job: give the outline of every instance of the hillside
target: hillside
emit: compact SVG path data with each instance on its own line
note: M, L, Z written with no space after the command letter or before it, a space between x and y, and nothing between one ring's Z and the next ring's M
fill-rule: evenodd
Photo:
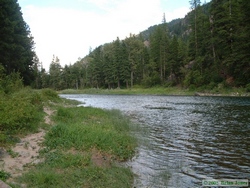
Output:
M190 33L190 27L192 20L193 15L194 17L194 11L190 11L184 18L181 18L175 19L167 23L168 30L171 36L175 36L183 38L186 41ZM149 40L150 35L155 31L158 26L163 25L161 24L157 24L159 25L155 25L151 26L147 29L139 33L141 34L138 35L141 35L144 39L145 40ZM211 1L210 3L204 4L201 7L206 15L209 15L209 9L211 5Z
M39 87L51 87L58 90L71 88L75 89L84 88L132 88L135 86L147 87L162 86L164 87L175 86L203 91L216 91L222 88L243 87L250 88L250 67L249 63L250 55L250 42L249 27L250 17L249 13L250 5L248 0L239 1L235 0L230 1L226 0L216 1L214 0L204 5L196 4L193 5L194 9L187 14L184 18L173 20L170 22L152 26L137 35L131 35L123 40L116 38L113 42L102 44L95 49L91 50L88 55L69 66L61 67L59 63L56 59L52 61L50 73L46 75L46 73L41 74Z

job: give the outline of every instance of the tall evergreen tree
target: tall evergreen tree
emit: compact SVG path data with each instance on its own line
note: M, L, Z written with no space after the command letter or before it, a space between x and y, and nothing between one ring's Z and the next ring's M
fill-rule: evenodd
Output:
M194 10L194 25L193 30L194 34L195 48L195 55L197 56L198 50L198 46L197 31L197 19L198 15L197 11L198 13L197 8L198 8L200 4L200 0L190 0L191 9Z
M28 26L23 19L20 7L16 0L0 0L0 62L4 67L7 74L11 74L13 72L19 72L24 81L25 84L29 84L33 81L34 77L33 71L32 67L34 54L33 49L33 39L31 36L30 31Z
M52 62L51 62L49 70L50 80L50 85L53 89L57 90L61 89L61 80L62 82L61 77L62 67L61 67L59 58L57 56L53 56Z

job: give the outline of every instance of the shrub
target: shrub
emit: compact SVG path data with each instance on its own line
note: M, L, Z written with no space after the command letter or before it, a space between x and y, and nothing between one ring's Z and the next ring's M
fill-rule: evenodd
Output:
M41 96L36 92L29 89L24 89L9 96L3 95L2 96L0 100L0 130L3 131L11 131L16 132L20 130L31 130L29 131L35 130L38 126L38 124L42 117L42 103Z
M250 83L246 85L246 92L250 92Z
M57 92L51 89L42 89L42 95L45 100L51 100L56 101L54 100L59 100L60 98L57 93Z
M2 181L6 181L11 175L9 173L2 170L0 170L0 178Z

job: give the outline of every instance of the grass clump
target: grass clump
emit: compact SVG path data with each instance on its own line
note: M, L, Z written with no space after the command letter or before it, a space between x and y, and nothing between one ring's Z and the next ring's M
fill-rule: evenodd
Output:
M119 187L122 188L131 187L131 181L133 177L129 169L124 168L120 167L105 168L95 167L94 166L86 168L65 169L63 170L53 169L47 166L43 166L38 169L30 173L25 174L22 180L23 183L26 183L27 187L47 188L48 187L54 188L69 187L86 187L93 188L104 187L115 188Z
M89 150L93 148L97 148L97 149L108 153L120 160L126 160L130 158L134 155L135 145L135 141L133 137L129 133L129 121L124 117L117 111L107 111L95 108L89 107L77 107L73 108L59 108L55 120L59 123L53 127L47 135L45 144L50 148L54 149L59 147L69 149L73 147L77 148L79 150Z
M2 170L0 170L0 180L5 181L11 176L9 173Z

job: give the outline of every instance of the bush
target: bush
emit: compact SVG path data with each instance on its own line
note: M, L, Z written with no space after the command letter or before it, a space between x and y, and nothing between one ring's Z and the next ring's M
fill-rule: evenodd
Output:
M45 100L54 100L52 101L60 100L60 98L55 90L49 89L42 89L42 91L41 92L44 99Z
M20 77L20 74L18 73L11 73L10 75L6 76L4 76L0 84L1 84L1 89L4 93L9 94L19 91L23 88L23 81Z
M11 176L10 174L2 170L0 170L0 180L5 181Z
M246 92L250 92L250 83L246 85Z
M18 92L14 93L10 96L2 95L0 101L0 130L3 131L7 131L16 132L20 130L24 130L35 131L38 126L39 121L41 121L42 117L42 109L43 111L42 104L42 100L40 95L36 92L30 89L23 89Z

